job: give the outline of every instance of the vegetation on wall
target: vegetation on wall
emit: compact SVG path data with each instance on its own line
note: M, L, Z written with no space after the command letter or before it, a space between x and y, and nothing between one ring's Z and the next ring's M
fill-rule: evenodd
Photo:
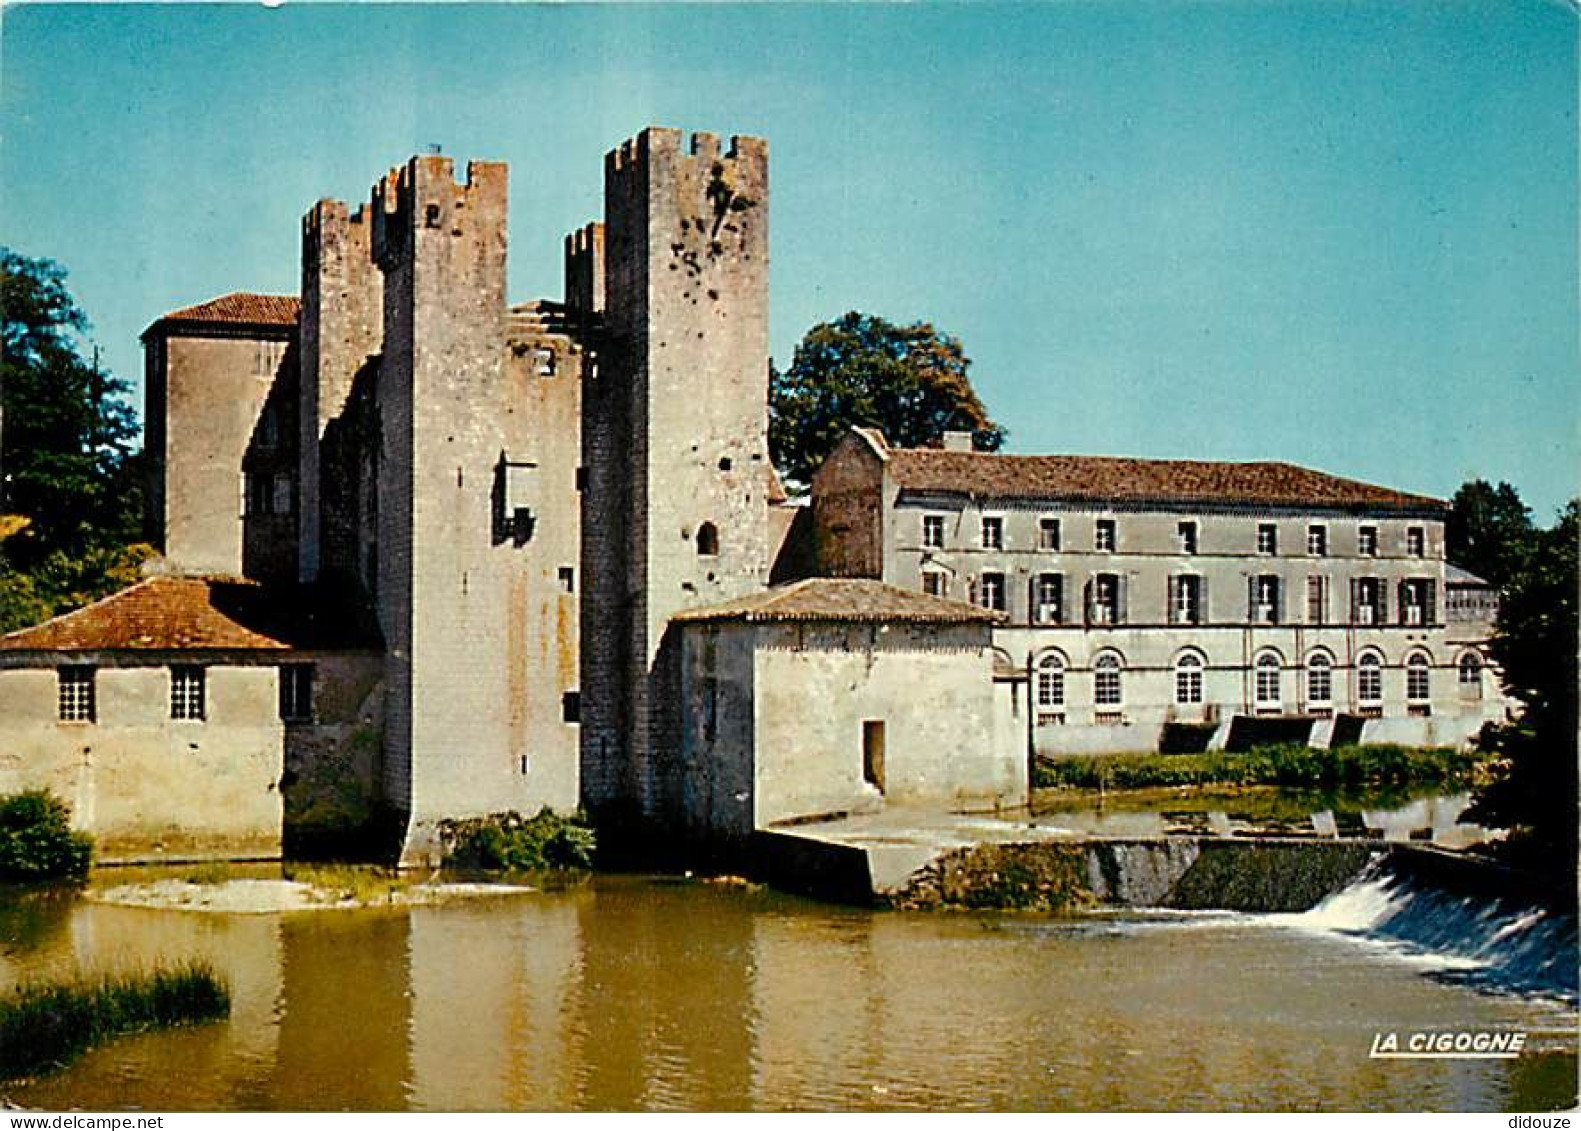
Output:
M1331 788L1344 786L1424 784L1469 785L1480 761L1476 753L1445 748L1422 748L1394 745L1321 748L1292 744L1264 747L1238 753L1081 755L1038 759L1034 771L1034 787L1101 788L1115 789L1192 786L1216 784Z
M529 819L513 811L477 818L442 821L439 828L447 867L462 870L503 871L530 871L550 869L588 869L593 866L596 844L594 830L581 813L565 817L546 807Z
M206 963L194 962L172 968L77 979L60 983L23 985L0 999L0 1079L13 1079L62 1067L89 1049L119 1035L228 1017L231 1001L227 985Z
M136 579L138 566L153 550L139 542L143 500L141 457L135 446L139 425L127 400L128 383L103 371L95 359L82 356L88 322L66 287L64 270L48 259L31 259L0 247L0 308L3 312L3 351L0 355L0 414L5 431L0 467L0 632L29 625L112 592Z
M19 882L85 877L91 861L92 841L88 834L73 830L69 822L69 811L63 802L41 789L0 797L0 881Z
M971 431L977 450L996 451L1002 446L1007 431L989 418L968 377L969 362L958 340L923 321L902 327L872 315L850 312L833 321L812 327L802 339L787 370L770 369L769 439L772 462L790 484L805 486L820 463L853 426L880 428L890 443L900 447L937 446L946 431Z

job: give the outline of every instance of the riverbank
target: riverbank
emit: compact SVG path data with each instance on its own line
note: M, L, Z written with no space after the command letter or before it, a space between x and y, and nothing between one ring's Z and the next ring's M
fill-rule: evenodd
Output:
M429 906L458 900L521 895L538 890L530 886L486 883L416 883L359 894L340 885L324 886L288 879L241 879L202 883L180 878L91 889L86 894L91 901L119 906L233 914L260 914L364 909L368 908Z
M1095 790L1221 785L1329 788L1370 786L1419 787L1468 787L1475 784L1485 754L1449 748L1382 745L1320 748L1288 743L1232 753L1223 751L1183 754L1140 753L1039 757L1032 768L1033 788L1079 788Z

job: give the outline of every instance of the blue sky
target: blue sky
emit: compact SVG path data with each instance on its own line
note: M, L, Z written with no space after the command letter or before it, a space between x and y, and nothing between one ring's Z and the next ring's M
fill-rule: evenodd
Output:
M1227 459L1278 458L1446 498L1467 477L1511 480L1544 520L1578 489L1581 446L1581 348L1578 343L1577 23L1573 7L1534 0L976 4L55 6L6 7L0 27L0 238L20 252L61 261L111 369L140 377L139 332L160 313L232 290L295 291L300 215L320 196L360 201L382 170L435 143L451 156L511 163L511 298L558 296L561 236L601 212L602 154L648 123L769 138L772 182L772 355L783 365L808 326L851 309L933 322L964 340L979 390L1016 451Z

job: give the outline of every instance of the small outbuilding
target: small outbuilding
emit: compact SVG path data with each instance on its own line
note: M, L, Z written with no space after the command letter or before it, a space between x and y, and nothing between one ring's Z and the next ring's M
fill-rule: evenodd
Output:
M733 842L774 824L903 805L953 811L1017 807L1028 799L1024 735L995 691L991 631L1002 615L970 604L941 599L871 580L818 577L676 616L681 670L679 801L683 821L692 836Z
M150 577L97 603L0 638L0 794L43 788L70 804L74 825L93 834L101 859L278 858L289 818L357 824L370 820L379 746L372 705L382 674L382 652L340 619L315 606L308 595L229 578Z

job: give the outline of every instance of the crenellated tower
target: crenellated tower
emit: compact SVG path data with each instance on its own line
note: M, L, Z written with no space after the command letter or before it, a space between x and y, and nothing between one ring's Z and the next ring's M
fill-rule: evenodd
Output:
M769 566L767 437L768 190L766 142L741 136L725 152L716 136L650 128L605 157L605 313L596 375L584 383L584 564L582 777L584 798L593 806L631 805L650 818L663 812L682 787L674 757L677 738L665 627L676 612L753 592L766 584Z

